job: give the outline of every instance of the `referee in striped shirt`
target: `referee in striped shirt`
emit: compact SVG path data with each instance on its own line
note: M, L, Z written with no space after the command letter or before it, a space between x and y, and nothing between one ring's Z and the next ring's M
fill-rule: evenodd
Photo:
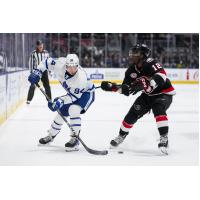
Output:
M49 58L49 54L48 51L44 50L44 45L42 41L40 40L39 39L36 43L36 48L31 54L29 60L29 66L30 72L31 72L38 67L37 66L41 63L40 62L47 58ZM45 89L46 93L51 100L51 91L49 81L48 74L47 70L45 71L44 71L42 75L41 80ZM27 104L31 104L30 103L34 95L35 87L35 85L31 85L28 92L27 103Z

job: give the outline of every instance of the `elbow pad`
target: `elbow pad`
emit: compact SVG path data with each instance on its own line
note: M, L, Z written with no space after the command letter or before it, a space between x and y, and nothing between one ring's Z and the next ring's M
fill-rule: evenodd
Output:
M150 84L153 88L154 89L159 86L161 87L165 84L166 78L165 77L167 76L161 76L160 74L156 74L152 77L152 81L151 79Z

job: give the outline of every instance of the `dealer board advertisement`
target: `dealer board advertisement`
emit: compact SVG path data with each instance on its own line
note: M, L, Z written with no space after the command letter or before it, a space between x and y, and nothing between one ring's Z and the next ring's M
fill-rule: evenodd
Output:
M86 72L87 72L90 79L95 80L123 80L125 74L126 68L85 68ZM168 78L173 81L198 81L199 79L199 69L179 69L165 68Z

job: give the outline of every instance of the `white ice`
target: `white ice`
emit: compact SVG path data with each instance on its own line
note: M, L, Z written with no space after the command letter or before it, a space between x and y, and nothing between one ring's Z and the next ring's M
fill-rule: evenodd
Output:
M9 118L0 128L0 165L198 165L199 155L199 128L198 124L199 117L198 96L199 92L198 85L175 85L177 93L171 106L168 111L169 125L169 143L170 147L168 156L163 156L158 149L157 146L159 136L154 118L151 112L138 121L130 132L123 144L117 149L110 151L108 155L104 156L98 156L87 153L84 148L80 145L80 151L74 152L65 152L64 145L69 140L69 130L67 125L63 125L63 129L50 146L38 147L38 140L47 135L46 131L49 127L56 113L51 112L48 108L46 101L42 94L37 90L33 100L29 106L25 104L18 109L16 113ZM136 96L126 97L122 95L115 93L104 92L97 88L96 93L96 100L89 109L86 114L82 115L82 126L81 137L89 147L100 150L109 148L109 144L110 140L117 136L123 118L136 98ZM60 85L53 85L52 90L53 96L62 95L65 93ZM118 149L124 151L124 154L117 154Z

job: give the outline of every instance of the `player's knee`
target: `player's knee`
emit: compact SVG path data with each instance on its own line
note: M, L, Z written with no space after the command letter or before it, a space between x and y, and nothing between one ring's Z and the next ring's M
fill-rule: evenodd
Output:
M165 115L166 115L166 110L164 105L160 104L155 104L157 105L154 105L152 109L154 116Z
M146 113L148 112L148 110L141 107L143 106L136 104L135 103L124 119L127 123L133 124L137 122L136 121L140 118Z
M80 116L81 111L81 107L78 105L72 105L70 106L68 111L70 116Z
M54 119L54 121L58 123L59 124L63 124L64 120L62 118L58 113Z

